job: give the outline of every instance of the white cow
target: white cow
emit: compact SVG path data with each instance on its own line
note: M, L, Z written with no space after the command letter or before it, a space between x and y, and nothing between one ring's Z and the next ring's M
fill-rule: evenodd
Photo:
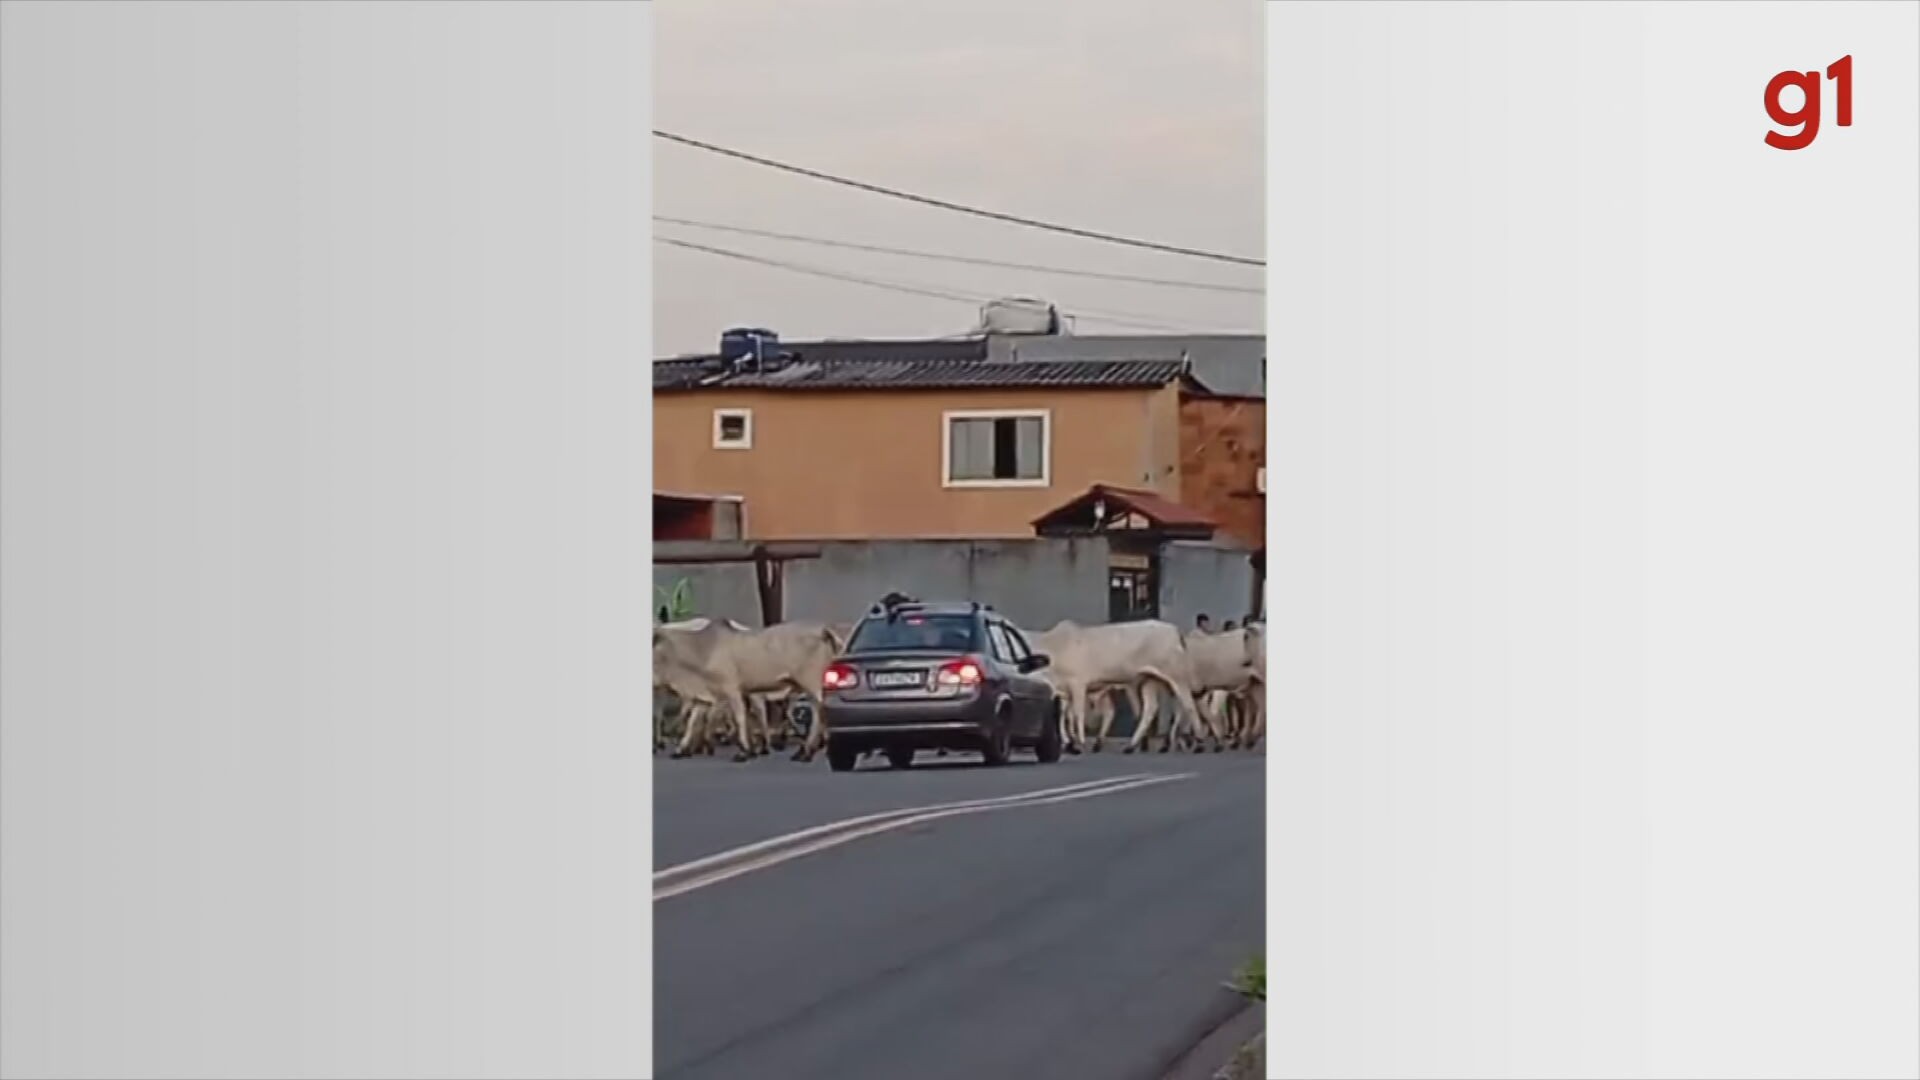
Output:
M1190 722L1197 712L1193 701L1191 666L1177 629L1161 621L1140 621L1091 626L1065 621L1041 634L1027 635L1036 652L1047 654L1051 663L1038 673L1050 682L1064 702L1062 717L1070 745L1077 747L1086 742L1089 695L1097 688L1116 685L1138 689L1144 699L1153 700L1161 689L1171 693L1180 716L1174 723ZM1135 751L1153 730L1153 714L1144 710L1127 752Z
M1099 716L1098 729L1093 736L1093 752L1102 750L1117 717L1119 703L1126 700L1139 726L1156 725L1162 702L1177 701L1170 688L1153 676L1144 676L1133 684L1119 683L1096 687L1091 699ZM1185 718L1183 714L1169 724L1169 729L1162 751L1170 751ZM1131 753L1143 747L1146 740L1137 741L1130 739L1124 752Z
M656 624L653 672L653 682L656 694L665 691L677 699L681 750L675 756L682 756L696 746L711 746L704 737L704 726L711 710L711 703L695 697L690 699L682 692L696 688L685 684L685 679L676 680L669 678L671 671L663 669L659 640L663 633L674 639L703 629L714 621L704 616L690 619ZM670 734L667 728L667 711L656 708L654 714L654 741L656 751L664 748ZM732 620L725 620L725 625L736 631L749 631L749 627ZM701 732L692 739L686 737L689 731ZM683 683L676 689L675 680Z
M1253 673L1250 686L1240 699L1246 714L1239 734L1241 746L1247 749L1255 748L1264 739L1266 716L1265 703L1266 683L1266 644L1263 624L1249 623L1246 628L1246 640L1249 658Z
M792 758L796 761L811 761L825 745L828 733L825 720L825 712L821 695L823 688L821 680L817 679L809 689L809 695L812 700L811 718L801 747ZM835 623L826 628L834 642L834 656L828 657L829 663L846 649L856 627L854 623ZM821 675L825 675L823 665Z
M817 697L826 667L839 652L842 644L831 629L816 623L788 623L757 631L741 629L734 625L711 623L694 631L655 630L655 677L694 707L705 706L703 716L724 708L734 719L736 743L735 761L747 760L757 750L750 725L749 696L779 694L793 691ZM678 756L694 745L700 725L690 720Z
M1257 631L1251 633L1244 627L1217 633L1194 630L1185 635L1185 644L1192 664L1194 689L1201 697L1201 712L1216 750L1238 740L1227 712L1228 700L1251 694L1257 673L1254 658L1263 652Z
M733 731L736 726L727 707L716 703L694 702L683 708L681 734L685 737L677 757L696 753L712 754L717 747L732 745L735 741ZM754 751L784 749L790 721L785 710L792 702L792 687L773 692L746 694L758 735ZM778 714L779 724L774 722Z
M1194 630L1183 636L1182 644L1188 653L1197 714L1205 726L1177 722L1170 726L1162 751L1171 750L1184 734L1198 751L1210 743L1216 752L1230 745L1251 745L1247 732L1250 725L1242 720L1243 710L1259 707L1259 695L1263 691L1264 653L1260 631L1236 629L1217 633ZM1127 698L1136 716L1151 730L1163 688L1151 679L1135 684L1115 684L1101 688L1101 723L1096 749L1100 746L1114 721L1115 698ZM1138 732L1128 751L1145 745Z

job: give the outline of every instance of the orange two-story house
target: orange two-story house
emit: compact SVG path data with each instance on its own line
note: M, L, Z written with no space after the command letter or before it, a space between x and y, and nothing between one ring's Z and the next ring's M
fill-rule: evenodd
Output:
M782 343L774 356L725 359L719 356L657 361L654 366L654 477L656 492L694 492L738 500L741 533L750 540L1031 537L1034 520L1098 483L1145 490L1198 511L1219 523L1221 533L1255 547L1262 542L1262 500L1254 478L1264 465L1263 401L1212 395L1179 359L991 360L982 338L935 341Z

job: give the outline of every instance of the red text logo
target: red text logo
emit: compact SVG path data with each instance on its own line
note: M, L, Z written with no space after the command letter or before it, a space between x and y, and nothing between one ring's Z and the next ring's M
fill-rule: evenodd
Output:
M1822 79L1819 71L1782 71L1774 76L1766 86L1765 108L1773 123L1788 131L1767 131L1765 141L1768 145L1783 150L1800 150L1812 144L1820 128ZM1826 68L1825 76L1835 82L1835 123L1841 127L1852 126L1852 104L1851 54L1838 59ZM1801 98L1798 109L1788 110L1783 103L1782 96L1790 88L1798 89Z

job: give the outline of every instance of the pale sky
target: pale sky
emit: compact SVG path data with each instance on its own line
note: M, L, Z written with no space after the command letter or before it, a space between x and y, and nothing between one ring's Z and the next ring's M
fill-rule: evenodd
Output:
M1249 0L661 0L655 4L655 127L783 161L944 199L1079 227L1258 258L1264 256L1263 3ZM654 140L655 214L888 246L1154 277L1261 287L1263 271L1051 234L867 194ZM786 338L932 336L964 332L978 321L977 305L878 290L655 244L656 353L712 352L726 326L767 326ZM831 248L655 223L656 234L852 274L979 296L1035 295L1071 312L1086 307L1200 331L1260 332L1263 298L1057 276ZM1077 323L1081 333L1144 332L1088 317Z

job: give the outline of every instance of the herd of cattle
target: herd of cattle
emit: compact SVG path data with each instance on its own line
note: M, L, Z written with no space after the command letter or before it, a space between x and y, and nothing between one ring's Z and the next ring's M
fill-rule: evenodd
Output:
M1071 753L1102 750L1112 733L1116 699L1126 698L1138 720L1124 752L1147 749L1165 716L1164 753L1180 745L1197 751L1258 748L1265 736L1265 676L1264 628L1259 622L1217 633L1196 629L1184 634L1166 622L1146 620L1098 625L1063 622L1044 632L1025 634L1035 652L1047 654L1051 663L1038 673L1052 684L1065 747ZM681 757L732 745L736 762L784 749L791 737L801 741L793 759L809 762L826 743L826 727L818 704L810 709L811 723L798 723L793 705L802 698L817 703L826 668L842 653L853 627L800 622L755 630L731 621L700 618L656 626L653 640L654 748Z

